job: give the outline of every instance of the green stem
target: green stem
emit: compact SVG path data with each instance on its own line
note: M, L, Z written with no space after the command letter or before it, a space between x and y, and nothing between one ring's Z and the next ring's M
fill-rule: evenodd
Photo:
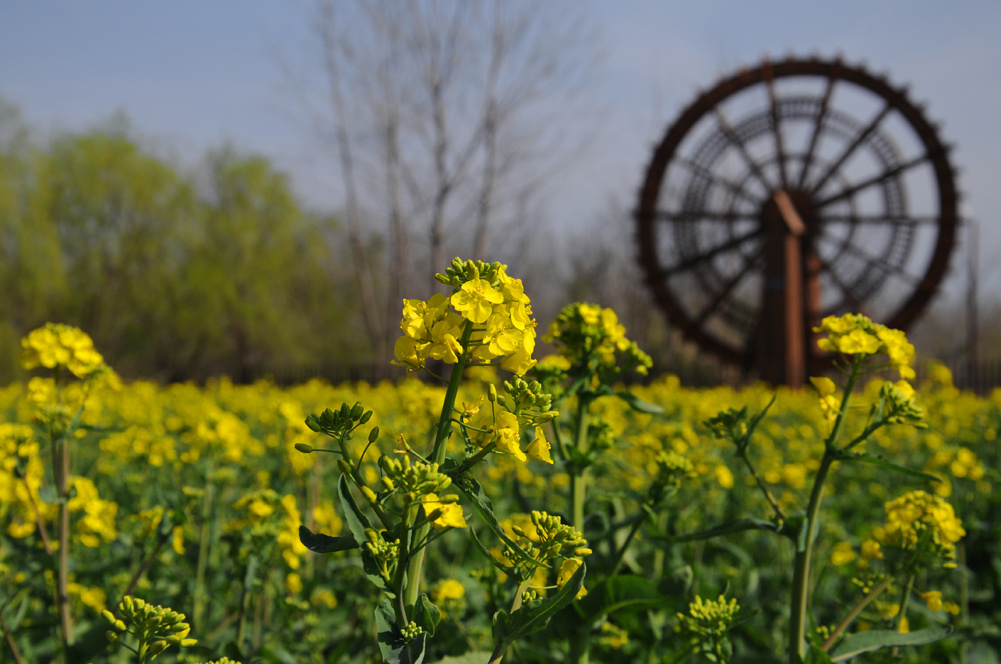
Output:
M755 480L758 486L764 494L766 499L771 506L777 517L780 521L786 521L786 516L775 498L761 477L757 473L746 453L746 447L737 455L743 460L749 471Z
M73 628L68 595L68 564L70 543L69 538L70 523L68 487L70 474L70 464L69 441L64 436L60 444L60 464L59 471L56 475L57 493L60 498L60 510L58 572L57 590L58 608L62 630L64 656L68 657L68 647L73 641Z
M212 481L213 465L210 461L206 478L206 483L202 506L198 556L196 566L196 577L193 595L193 616L192 625L196 628L202 627L202 619L205 601L205 577L208 560L211 518L214 499L214 485Z
M802 549L797 548L794 560L793 585L791 600L789 635L790 664L798 664L803 661L805 650L805 636L808 608L810 567L814 542L818 528L818 517L826 480L832 466L838 455L837 442L841 436L847 412L851 394L859 377L861 358L855 360L844 391L840 408L830 434L825 442L825 451L816 475L808 504L806 518L806 541Z
M586 499L587 467L579 468L571 463L570 481L572 525L583 534L584 530L584 504ZM589 405L592 399L582 394L578 394L577 423L574 445L578 459L583 459L588 450Z
M639 529L645 520L646 516L644 513L641 513L633 524L626 538L616 553L615 561L607 577L610 578L616 575L623 561L625 553Z
M845 617L836 627L822 645L821 649L826 652L831 648L845 630L850 625L866 606L887 588L893 580L892 577L887 577L872 589Z
M517 588L514 601L512 603L509 613L513 613L519 609L522 605L522 596L529 586L531 579L527 579L522 581ZM502 638L496 645L488 664L499 664L503 657L507 644Z
M436 432L435 440L430 459L432 463L441 464L445 459L448 438L451 432L454 407L457 395L468 360L464 352L452 368ZM426 554L426 548L409 559L407 567L406 587L404 597L406 606L415 605L419 594L423 562ZM420 542L426 539L431 525L425 520L414 529L413 541ZM459 344L466 350L475 326L467 320Z
M915 580L915 574L911 573L907 578L901 597L899 604L899 609L895 623L895 629L899 629L906 617L906 612L908 607L911 594ZM890 657L896 657L899 652L899 646L894 646L891 650Z

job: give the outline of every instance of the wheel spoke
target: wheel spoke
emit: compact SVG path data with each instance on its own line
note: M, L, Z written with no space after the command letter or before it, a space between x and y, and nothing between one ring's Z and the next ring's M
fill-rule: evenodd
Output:
M722 253L738 248L742 244L759 236L762 232L760 228L757 228L740 236L733 237L727 241L710 249L703 253L699 254L673 266L661 269L658 273L658 278L667 278L688 270L698 266Z
M831 97L836 83L839 79L834 75L829 79L821 102L819 111L815 119L815 123L797 184L797 189L802 189L805 185L807 176L811 168L816 149L825 123ZM836 74L840 74L839 67L835 71Z
M905 271L899 267L889 263L882 257L874 255L856 246L850 242L844 242L837 238L829 237L822 234L819 239L838 244L868 264L877 266L886 272L893 274L915 286L919 285L921 281L919 277L913 275Z
M773 73L770 65L766 65L764 78L766 85L770 108L771 124L775 142L775 148L779 166L781 187L788 190L788 181L786 159L783 137L780 127L780 120L778 110L778 103L775 91Z
M752 173L765 189L769 192L775 188L775 184L769 181L761 171L759 165L754 161L740 137L736 135L721 109L717 105L715 112L718 126L728 141L736 147Z
M860 191L872 186L881 184L889 179L897 176L905 171L920 165L931 158L929 154L923 154L905 163L890 169L878 175L858 183L831 196L818 202L815 206L822 208L832 203L840 201L852 197Z
M887 102L882 109L864 129L858 133L852 142L845 148L841 154L825 172L818 181L811 185L811 193L817 193L826 183L841 167L844 163L865 141L872 132L876 129L892 108L892 106Z
M888 224L896 226L921 225L932 225L940 223L940 217L936 216L869 215L852 215L823 215L824 223L859 225L873 225Z
M731 181L725 178L717 176L703 166L685 157L680 157L676 160L678 165L687 168L690 172L699 177L704 179L712 185L717 185L731 192L733 195L753 204L756 208L762 204L762 200L744 189L740 184Z
M689 222L702 221L732 223L742 221L758 221L759 215L751 212L743 213L733 211L723 212L711 212L699 210L672 212L659 210L655 214L655 219L673 222Z
M831 264L817 254L815 254L820 263L821 267L843 294L845 300L847 300L851 309L855 312L862 312L862 306L848 286L841 279Z
M761 258L759 254L754 259L747 261L741 270L724 284L722 288L714 297L707 307L701 312L695 322L696 327L701 328L708 318L722 303L743 278L754 268L760 263Z

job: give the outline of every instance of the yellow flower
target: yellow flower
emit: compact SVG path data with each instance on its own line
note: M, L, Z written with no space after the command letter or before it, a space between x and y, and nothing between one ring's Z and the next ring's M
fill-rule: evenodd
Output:
M834 546L830 557L831 564L838 566L847 564L856 558L856 554L850 542L845 541L841 541Z
M451 305L468 320L477 324L485 323L493 311L492 304L501 304L504 300L503 294L496 290L490 283L483 279L473 279L463 284L458 292L451 296Z
M458 581L454 579L447 579L437 583L432 592L432 598L435 603L447 600L462 599L465 594L465 587Z
M461 506L457 503L441 503L436 493L429 493L424 496L422 504L425 514L431 521L431 525L437 530L442 530L446 528L466 528L467 524L464 518Z
M21 340L22 350L22 367L27 370L42 366L48 368L66 367L78 378L86 378L103 365L103 357L94 349L93 342L89 336L77 328L61 324L49 323L31 332Z
M582 560L575 558L566 558L563 562L558 575L557 585L561 588L570 580L582 564ZM587 590L582 586L580 590L577 594L575 599L581 599L587 594Z
M516 416L509 412L505 411L498 415L495 427L495 434L494 441L498 452L512 455L520 461L526 461L527 457L520 447L520 427Z
M179 555L185 554L186 550L184 544L183 527L178 525L173 527L172 532L172 549Z
M314 607L330 609L336 608L337 604L337 600L334 594L329 590L320 588L313 591L310 602Z
M726 465L721 464L717 464L713 470L716 478L721 487L725 489L731 489L734 484L734 478L732 473Z
M537 426L535 429L536 438L529 443L527 450L528 457L550 464L554 463L550 453L551 445L546 439L542 427Z
M921 597L926 603L929 609L934 612L939 611L943 609L943 603L941 597L942 593L939 591L928 591L930 592L921 593Z
M421 368L424 364L424 360L420 352L427 344L423 344L408 336L402 336L396 342L394 348L394 353L397 363L408 367L408 370L416 370Z
M818 345L822 350L841 353L863 358L880 354L887 355L890 365L899 371L902 378L913 378L915 374L911 367L914 357L914 348L907 340L904 333L873 322L862 314L846 314L840 317L830 316L825 318L819 327L813 328L814 332L827 333L826 337L819 340Z

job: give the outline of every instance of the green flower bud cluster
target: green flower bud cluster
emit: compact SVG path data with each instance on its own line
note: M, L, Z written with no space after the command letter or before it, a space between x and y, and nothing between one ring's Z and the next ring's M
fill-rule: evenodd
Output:
M558 415L557 411L550 410L552 406L552 395L544 391L540 382L536 381L528 382L517 376L511 381L504 381L504 387L509 399L502 395L495 396L496 400L509 411L519 416L519 420L526 425L538 426L550 421Z
M401 629L401 635L405 642L409 642L418 636L423 632L423 628L416 623L411 621Z
M536 510L531 512L531 520L536 529L540 553L546 561L555 557L578 557L590 554L591 550L587 546L587 540L583 537L581 532L568 525L563 523L560 517Z
M113 643L121 643L120 638L124 633L131 633L139 640L136 649L122 643L122 645L138 654L142 663L151 661L171 645L190 647L197 643L196 639L186 638L190 631L190 626L185 620L185 615L168 608L150 604L141 599L126 595L117 608L123 617L119 619L108 610L102 611L102 617L113 627L106 632L108 640Z
M382 456L378 462L385 475L382 479L383 486L389 491L398 490L403 493L406 499L411 502L430 493L436 493L449 487L452 481L450 477L438 471L439 465L435 463L418 462L411 464L409 457L405 456L400 459L388 456Z
M732 647L727 638L727 633L735 621L739 608L736 599L728 600L721 594L717 600L703 600L699 595L689 606L688 615L678 613L679 630L690 642L695 647L713 661L726 662L732 653Z
M746 446L749 429L747 421L748 417L747 406L737 410L731 408L718 414L704 423L710 430L715 438L733 442L739 449Z
M360 402L356 402L352 408L344 402L338 410L325 409L320 415L312 414L306 418L305 423L309 429L315 432L322 433L336 439L343 440L357 427L366 423L372 418L373 411L364 409Z
M657 467L657 474L648 491L648 497L654 506L679 488L685 478L691 478L696 476L692 462L683 455L673 451L659 453L656 459Z
M437 273L434 278L440 283L458 289L467 282L477 279L484 279L493 286L497 286L499 282L498 273L503 266L500 262L495 262L488 264L482 261L476 260L463 261L456 256L443 274Z
M367 541L362 544L366 552L370 554L376 565L380 577L389 584L397 568L399 553L399 540L388 541L379 532L369 527L365 532Z
M915 403L913 390L906 382L902 381L896 384L884 383L880 390L879 398L885 409L884 419L890 423L905 424L920 428L927 428L928 424L924 420L924 410Z
M557 348L560 355L570 362L569 374L574 377L590 375L595 382L606 385L625 372L634 371L644 375L652 365L652 359L633 342L626 338L624 326L620 324L614 311L594 304L574 303L564 308L552 324L544 339L553 343ZM598 385L589 385L592 389Z

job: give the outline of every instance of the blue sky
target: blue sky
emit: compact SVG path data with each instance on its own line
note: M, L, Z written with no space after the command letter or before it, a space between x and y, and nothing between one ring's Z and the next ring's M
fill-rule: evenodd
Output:
M1001 262L989 260L1001 241L1001 187L997 186L1001 148L998 114L1001 103L1001 2L954 3L912 0L818 2L766 0L756 2L620 0L578 0L582 17L595 29L602 58L588 82L588 104L569 111L573 121L591 127L590 150L551 185L548 209L555 220L588 217L614 199L629 208L653 146L677 113L699 90L740 66L790 54L842 55L848 63L865 63L874 72L887 73L895 84L909 84L913 100L927 103L927 116L942 123L942 136L957 147L952 160L961 168L961 190L981 225L984 289L1001 290ZM0 95L17 106L39 136L87 129L121 110L139 132L167 153L189 162L225 141L270 156L290 174L300 194L317 205L336 205L317 176L311 135L297 121L276 53L295 62L309 34L304 2L293 0L175 0L171 2L0 0Z

